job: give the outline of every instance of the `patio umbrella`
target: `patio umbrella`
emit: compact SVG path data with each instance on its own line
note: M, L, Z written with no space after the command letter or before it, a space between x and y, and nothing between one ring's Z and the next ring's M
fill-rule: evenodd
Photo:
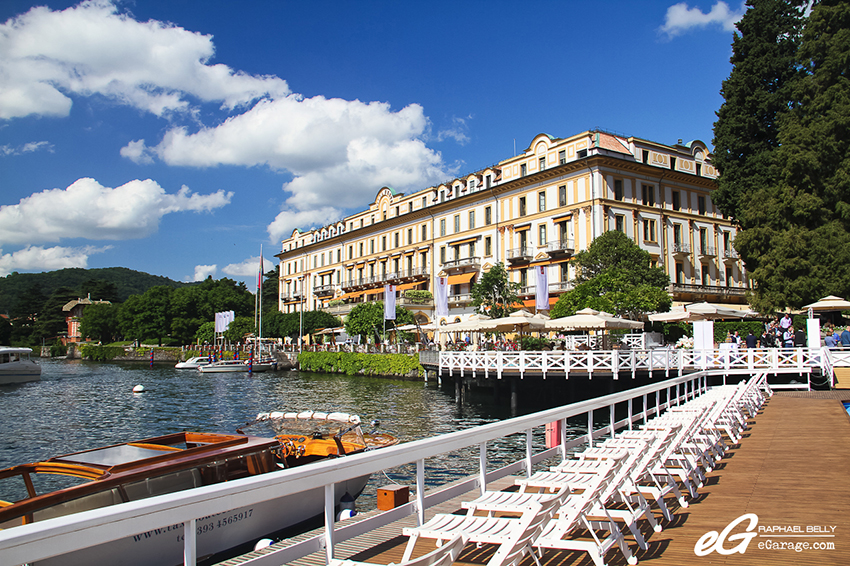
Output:
M540 330L544 328L545 324L549 317L541 314L533 314L524 310L520 310L512 313L506 317L488 320L481 323L481 330L493 332L505 332L529 330Z
M574 315L551 320L547 321L545 327L550 330L594 330L617 329L632 329L643 328L644 324L643 322L617 317L605 312L588 308L580 310Z
M657 322L672 322L700 320L704 318L702 316L694 313L690 313L684 308L686 307L679 305L667 312L650 314L648 317L650 321Z
M395 328L395 330L408 332L413 331L420 329L424 331L434 331L438 327L433 323L428 323L426 324L422 324L418 326L415 324L409 324L401 326Z
M811 309L815 311L827 311L850 310L850 302L836 296L828 296L818 300L817 302L804 306L803 309Z
M741 311L721 305L713 304L706 302L701 302L688 305L685 307L688 312L699 315L705 319L743 318L746 315Z
M473 314L465 321L449 324L441 327L438 329L442 332L469 331L477 331L481 330L481 326L485 321L489 321L491 320L489 316L481 314Z

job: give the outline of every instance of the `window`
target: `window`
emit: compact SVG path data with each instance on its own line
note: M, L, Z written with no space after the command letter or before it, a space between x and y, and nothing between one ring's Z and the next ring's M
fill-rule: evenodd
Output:
M361 242L359 244L359 257L362 257L364 254L364 244L365 243Z
M399 247L400 243L400 234L399 232L395 232L394 235L394 247L397 248Z
M360 228L363 228L364 226L364 220L362 217L360 220Z
M453 221L454 219L454 233L456 233L460 232L460 215L455 215Z
M387 238L384 234L384 236L382 236L382 251L386 251L387 247Z
M559 203L560 207L566 206L567 202L567 196L566 185L562 185L558 187Z
M453 254L453 259L456 260L462 259L461 258L460 245L454 245L456 246L452 246Z
M475 211L470 209L469 214L469 229L474 229L475 227Z
M527 174L527 166L524 162L520 167L520 175L522 176L526 176Z
M524 268L520 270L520 285L523 289L524 288L528 286L528 268Z
M492 208L491 206L487 206L484 210L484 221L485 225L489 225L492 224Z
M682 229L681 231L682 226L679 224L674 224L673 227L674 245L682 245Z
M711 285L710 276L710 269L709 265L705 264L701 268L702 280L702 285Z
M445 264L446 262L446 248L447 247L443 246L440 249L440 258L441 264Z
M729 287L733 287L734 285L734 280L732 270L728 270L726 273L726 286Z
M349 245L348 252L348 256L349 260L353 259L353 246L351 245Z
M393 261L393 271L394 273L398 273L399 269L399 259L397 258L396 257Z
M342 251L341 249L337 249L336 258L336 263L340 263L341 261L341 255Z
M577 154L577 158L583 158L587 157L587 153L588 153L587 149L583 149L576 152Z
M649 164L649 158L650 154L649 150L642 150L643 163L645 164Z
M349 222L349 231L353 230L353 222Z
M642 201L643 205L648 206L655 206L655 196L654 191L655 187L651 185L642 185Z
M375 241L376 240L372 239L370 241L370 254L374 254L375 252Z
M707 254L708 241L707 228L699 228L700 250L700 254Z
M424 224L421 226L422 240L423 242L427 240L427 226L428 225Z
M412 246L413 242L413 230L411 227L407 232L407 244Z
M485 178L485 188L488 189L491 187L491 175L486 175Z
M546 162L545 157L541 157L540 159L539 157L539 171L543 171L545 168L546 167L545 162Z
M566 152L565 150L561 150L558 155L559 161L559 165L564 165L566 162Z
M547 228L546 224L540 224L539 227L539 245L541 246L546 245L547 241Z
M427 205L427 197L422 196L422 208L425 208Z
M701 216L706 214L706 197L704 196L698 196L698 212Z
M375 216L373 215L371 215L370 224L374 224L375 222Z
M318 259L316 255L314 255L313 258L313 269L316 269L317 267L317 263Z
M519 200L519 216L525 216L526 214L526 197L520 197Z
M400 214L400 208L401 207L397 206L395 208L395 215L397 218Z
M723 233L723 248L724 252L729 252L730 250L730 233L725 231Z
M384 210L382 212L382 220L384 220L384 222L387 218L387 212L388 211Z
M445 218L441 218L443 219L440 219L440 235L441 237L446 235L446 222Z
M545 191L538 192L539 210L540 212L544 212L546 209L546 195Z
M560 281L565 282L569 281L569 262L563 262L559 264L560 266Z
M470 242L469 245L469 256L470 258L475 257L475 242Z
M675 280L677 284L682 284L684 281L684 270L683 263L677 262L675 265L676 270L675 275Z
M408 213L414 212L413 211L413 203L412 201L408 203Z
M624 196L623 193L623 182L619 179L614 179L614 199L618 201L622 201Z
M427 266L427 252L421 252L420 257L420 269L424 270Z
M615 215L615 230L621 232L625 233L625 217L622 215Z
M489 237L485 237L484 244L484 248L485 256L491 256L492 254L492 241L491 237L487 236Z
M681 206L681 201L680 192L678 191L673 191L672 194L672 209L675 211L679 211Z
M676 158L671 156L670 159L671 166L671 170L676 170Z
M653 219L643 219L644 239L645 242L656 242L656 221Z

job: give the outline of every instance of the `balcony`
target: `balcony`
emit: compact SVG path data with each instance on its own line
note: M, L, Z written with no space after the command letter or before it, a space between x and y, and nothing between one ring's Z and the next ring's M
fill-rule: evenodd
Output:
M550 294L565 293L563 292L571 291L574 287L574 281L563 281L559 282L554 282L549 284L549 290Z
M698 252L699 256L704 257L716 257L716 251L714 247L706 245L699 245Z
M334 294L334 284L329 284L327 285L323 285L317 286L313 288L313 294L318 297L322 297L331 296Z
M723 261L733 263L740 259L738 253L734 249L728 248L723 251Z
M547 246L547 253L551 256L558 256L560 257L574 254L574 241L570 239L564 239L566 240L561 240L549 242Z
M428 266L424 266L411 269L385 273L366 277L350 279L343 282L340 286L346 291L373 286L380 284L391 284L399 282L407 282L419 279L424 280L430 276L430 271Z
M396 304L403 307L407 308L430 309L434 307L434 302L433 298L417 299L413 299L406 297L399 297Z
M522 297L527 296L535 295L536 291L536 286L533 285L529 286L528 285L519 287L518 296Z
M721 297L745 297L747 289L743 287L738 287L718 286L694 284L672 283L668 288L668 292L675 298L680 295L716 296Z
M475 270L479 270L481 265L480 257L468 257L466 258L458 259L447 261L442 263L442 269L448 271L458 271L456 272Z
M678 256L682 256L690 254L691 252L689 244L682 243L678 242L674 242L672 246L672 253Z
M319 311L320 310L335 316L343 316L348 314L356 305L356 303L349 303L345 304L333 306L328 306L320 307Z
M448 298L448 304L468 304L472 302L472 297L470 293L460 294L450 295Z
M531 247L527 246L523 246L521 247L507 250L506 256L508 261L514 264L529 262L533 257L533 252Z

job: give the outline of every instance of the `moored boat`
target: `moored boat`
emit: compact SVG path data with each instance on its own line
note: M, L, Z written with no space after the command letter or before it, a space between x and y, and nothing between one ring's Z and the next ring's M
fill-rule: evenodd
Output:
M0 346L0 385L4 385L36 381L41 380L41 366L29 358L33 349L26 347L12 347Z
M363 443L368 436L359 431L359 417L346 415L346 421L337 423L341 429L337 436L324 437L319 432L289 439L255 437L241 434L216 434L184 432L58 456L44 461L0 470L0 512L0 529L11 529L17 526L127 502L266 473L359 452L369 448ZM211 556L245 544L251 544L271 534L297 525L322 514L324 507L324 490L320 487L196 520L198 557ZM171 525L42 561L35 565L120 564L124 566L180 563L183 550L183 525ZM356 499L367 483L368 475L335 484L335 501ZM18 498L9 482L19 484Z
M243 372L264 372L273 369L275 364L265 360L253 362L249 367L249 360L222 360L205 365L197 366L198 371L205 373Z
M201 366L208 365L211 363L210 356L199 356L197 357L192 357L185 361L177 363L175 366L176 369L196 369Z

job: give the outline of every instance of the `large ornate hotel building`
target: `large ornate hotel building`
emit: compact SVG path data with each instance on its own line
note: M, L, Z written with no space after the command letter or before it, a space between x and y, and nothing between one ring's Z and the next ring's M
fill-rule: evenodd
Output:
M505 264L512 280L521 284L521 299L534 306L536 266L548 266L550 304L571 288L576 271L570 260L576 251L586 249L596 236L610 230L624 231L670 274L673 302L706 301L744 305L748 278L732 245L736 229L713 205L711 195L717 174L706 145L700 141L670 145L599 131L588 131L565 139L539 134L524 152L483 170L410 194L401 194L388 187L381 188L368 208L328 226L304 232L297 229L282 244L280 258L280 309L284 312L319 309L345 316L359 302L381 299L386 283L398 285L398 303L413 311L420 322L434 321L434 301L405 299L404 289L434 289L435 277L449 277L449 317L441 317L437 324L461 320L472 313L470 289L479 276L499 261Z

